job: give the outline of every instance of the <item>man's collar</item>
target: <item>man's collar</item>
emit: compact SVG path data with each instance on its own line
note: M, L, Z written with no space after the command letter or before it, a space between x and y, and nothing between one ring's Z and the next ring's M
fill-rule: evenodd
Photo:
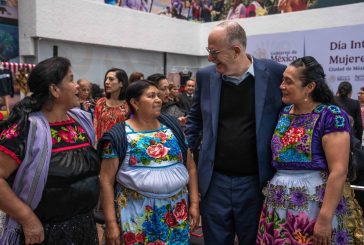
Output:
M251 63L250 64L247 71L245 72L240 76L230 76L222 75L222 79L225 81L227 81L233 83L237 85L239 84L246 78L250 75L253 75L251 76L255 77L253 61L253 57L249 55L247 55L248 58Z

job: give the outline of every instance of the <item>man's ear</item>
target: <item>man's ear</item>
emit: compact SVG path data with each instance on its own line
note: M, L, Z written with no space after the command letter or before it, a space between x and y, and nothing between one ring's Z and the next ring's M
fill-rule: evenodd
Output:
M241 47L237 46L233 46L232 48L234 51L235 55L239 56L241 53L242 52Z

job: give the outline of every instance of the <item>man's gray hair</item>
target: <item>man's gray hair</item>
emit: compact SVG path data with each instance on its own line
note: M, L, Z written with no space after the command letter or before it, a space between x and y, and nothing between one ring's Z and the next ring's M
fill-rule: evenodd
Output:
M243 29L241 25L234 21L225 21L217 25L217 27L221 27L225 29L227 33L226 38L226 43L229 45L239 44L243 46L242 47L246 48L247 42L246 34L244 29Z

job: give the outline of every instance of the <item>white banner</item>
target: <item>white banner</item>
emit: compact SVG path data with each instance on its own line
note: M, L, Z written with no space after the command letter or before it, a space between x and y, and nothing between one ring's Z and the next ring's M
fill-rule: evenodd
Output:
M304 32L291 32L289 33L282 33L262 35L252 36L248 37L247 49L247 53L251 54L257 58L262 58L271 59L283 64L287 65L296 59L302 57L304 54Z
M324 68L327 81L334 94L337 92L337 88L340 82L347 81L351 83L353 87L352 99L357 99L357 94L359 91L360 87L364 87L364 25L356 25L356 26L332 28L328 29L323 29L305 32L305 54L315 57Z

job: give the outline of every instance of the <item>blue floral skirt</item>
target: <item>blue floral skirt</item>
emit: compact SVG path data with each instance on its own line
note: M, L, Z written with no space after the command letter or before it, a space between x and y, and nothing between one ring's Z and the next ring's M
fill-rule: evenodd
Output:
M315 222L320 210L325 192L325 184L328 176L325 172L306 170L279 170L263 191L265 198L258 229L257 244L261 244L268 245L273 244L277 245L284 244L313 244L313 233ZM339 203L332 221L332 244L364 244L364 234L362 216L362 212L348 183L346 183L344 189L343 196Z
M134 244L143 244L160 245L164 244L183 245L189 244L189 232L188 209L188 195L187 188L184 187L180 192L173 196L168 198L152 198L143 196L139 193L117 184L116 189L116 207L118 223L122 231L122 238L125 245Z

